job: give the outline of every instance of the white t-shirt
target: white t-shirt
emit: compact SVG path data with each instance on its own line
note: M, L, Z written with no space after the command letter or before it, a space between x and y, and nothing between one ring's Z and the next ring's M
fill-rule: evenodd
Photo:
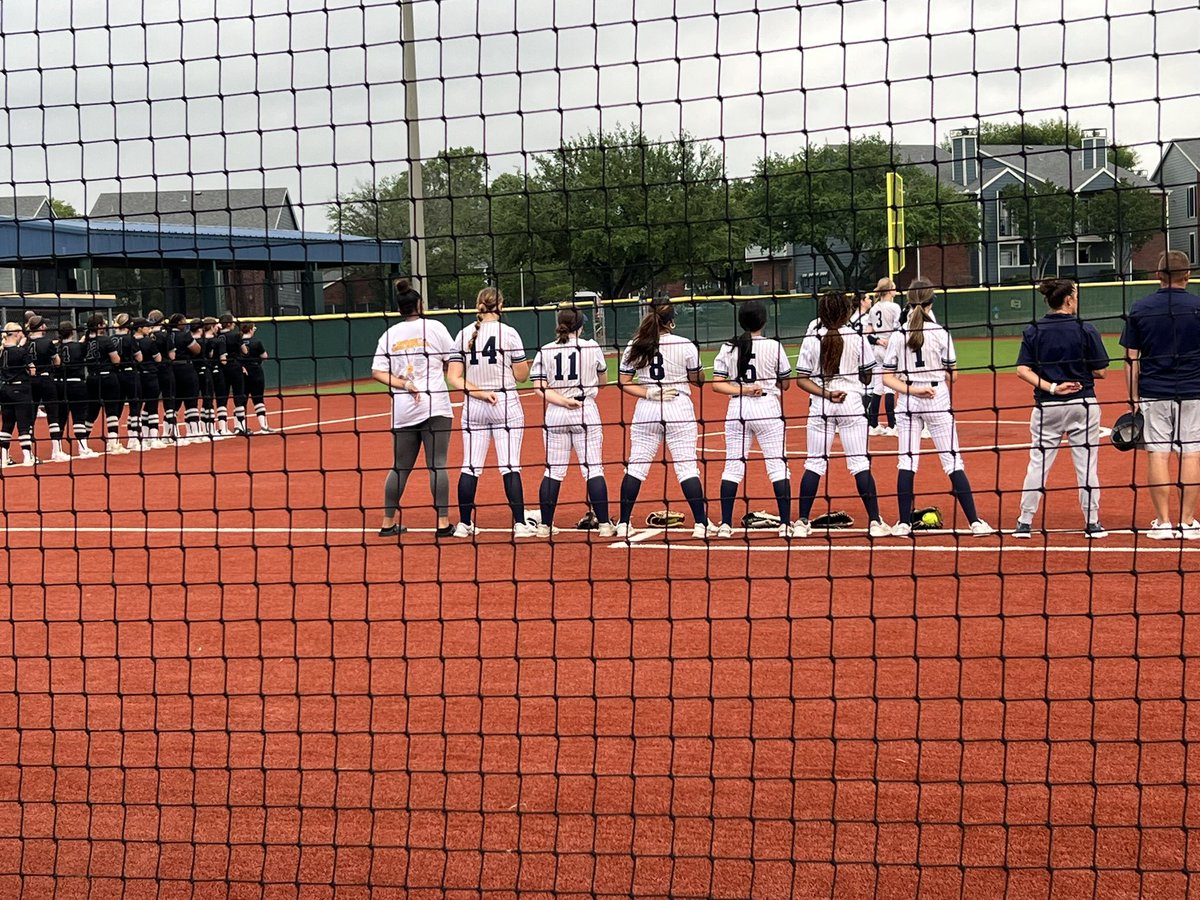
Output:
M570 338L564 343L551 342L538 351L531 368L531 380L545 381L545 386L573 399L593 399L597 396L601 373L606 372L607 366L602 349L594 340Z
M792 371L786 352L777 340L757 335L752 340L750 364L746 378L740 383L760 385L764 396L780 397L779 380L790 376ZM738 351L735 343L725 343L714 360L713 375L738 382Z
M668 385L677 389L679 395L690 396L689 373L699 371L701 366L698 348L692 341L673 333L668 332L659 335L659 350L647 364L635 370L629 363L629 357L632 347L632 340L623 354L619 372L626 375L635 375L642 386L659 385Z
M464 363L467 380L481 390L513 392L516 388L516 380L512 370L513 365L526 361L526 356L521 337L515 329L500 321L491 320L479 323L477 333L475 323L463 329L454 340L455 352L454 359ZM468 347L474 335L474 348Z
M848 324L839 329L843 339L843 347L836 373L828 376L822 374L820 365L821 339L827 331L823 326L819 326L803 338L796 367L796 375L810 378L828 390L862 394L866 387L860 379L861 375L873 375L877 364L876 359L865 336L856 331Z
M381 337L377 345L372 366L373 371L389 372L394 376L411 380L418 388L416 395L406 390L392 389L392 428L398 428L419 424L434 416L453 417L452 409L444 375L444 365L453 357L454 347L449 332L440 321L422 318L403 321L390 327Z

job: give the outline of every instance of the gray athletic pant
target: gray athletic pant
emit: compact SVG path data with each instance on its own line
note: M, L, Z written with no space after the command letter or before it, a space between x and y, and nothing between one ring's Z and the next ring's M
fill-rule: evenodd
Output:
M393 430L394 464L386 479L384 510L385 518L394 516L420 449L424 447L426 464L429 470L431 490L438 516L447 517L449 510L449 480L447 468L447 461L452 423L451 417L437 416L418 424Z
M1078 484L1080 505L1087 524L1098 521L1100 492L1097 467L1100 444L1100 410L1095 398L1082 398L1077 400L1043 403L1033 409L1030 422L1032 441L1029 464L1023 487L1019 522L1032 523L1045 487L1046 479L1058 452L1062 436L1067 435Z

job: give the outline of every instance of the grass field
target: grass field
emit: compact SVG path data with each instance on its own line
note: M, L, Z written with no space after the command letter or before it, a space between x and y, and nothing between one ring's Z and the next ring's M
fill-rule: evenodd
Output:
M1000 372L1013 371L1021 340L1014 337L993 339L981 338L966 339L956 342L960 372L982 372L991 369ZM381 384L368 378L357 382L346 382L320 386L319 390L321 394L372 393L383 392L386 388ZM1115 363L1121 359L1123 354L1116 335L1105 335L1104 340L1110 356ZM704 366L710 371L718 351L714 349L705 349L701 354ZM610 383L616 379L617 360L614 355L608 359L608 376ZM310 387L286 389L283 394L312 393ZM794 358L797 349L796 345L788 345L789 355ZM526 381L521 387L529 386Z

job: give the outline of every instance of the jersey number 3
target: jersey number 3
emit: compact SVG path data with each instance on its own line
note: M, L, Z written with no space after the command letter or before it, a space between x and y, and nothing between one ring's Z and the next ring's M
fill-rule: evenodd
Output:
M469 363L472 365L479 365L479 355L484 356L489 364L494 365L498 362L498 354L496 345L497 341L495 335L488 338L481 349L477 347L473 347L470 354Z

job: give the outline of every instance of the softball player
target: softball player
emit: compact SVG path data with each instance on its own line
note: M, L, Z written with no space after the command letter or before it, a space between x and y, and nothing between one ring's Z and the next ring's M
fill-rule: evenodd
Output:
M615 536L615 527L610 520L608 491L603 468L603 430L595 400L600 386L606 382L607 368L602 349L595 341L581 338L580 333L588 318L574 306L558 311L556 325L556 340L540 349L533 362L531 377L534 387L546 400L544 431L547 465L539 491L541 522L537 527L537 537L550 537L555 531L552 525L562 481L565 477L573 448L585 481L589 504L599 521L599 537Z
M957 379L956 356L950 334L932 318L932 305L935 292L930 282L922 278L914 281L907 292L907 316L903 325L891 334L884 360L884 383L901 395L898 413L899 431L898 490L899 520L892 533L897 536L910 536L916 472L918 468L922 429L927 428L937 450L944 470L949 477L953 493L970 524L971 533L976 536L992 535L993 529L978 516L969 481L964 470L947 381L952 383Z
M88 372L89 405L86 432L90 434L94 423L103 411L105 418L106 450L109 454L118 455L131 452L119 443L119 424L123 403L122 394L117 372L121 361L117 340L107 333L108 324L104 316L97 314L88 318L85 325L85 361Z
M200 385L193 362L202 351L202 346L195 336L191 325L183 313L175 313L169 318L174 354L172 365L172 381L174 393L170 400L172 415L183 406L186 436L180 436L177 419L172 432L179 446L198 440L200 422L199 399Z
M59 339L58 352L60 357L62 374L60 414L60 429L65 431L69 415L73 434L78 444L79 458L93 458L100 455L88 446L90 393L87 381L86 348L80 340L74 324L69 320L63 320L58 327Z
M818 299L818 327L807 334L802 342L796 368L798 386L815 398L810 403L807 431L807 456L799 493L799 519L791 527L791 536L806 537L811 533L810 514L822 476L826 473L834 434L840 435L848 469L854 477L869 520L869 536L886 537L892 532L880 518L877 493L867 454L867 425L863 407L863 395L874 374L875 358L864 335L854 330L849 324L853 311L852 298L840 292L827 292Z
M771 481L781 522L779 533L782 538L790 535L790 477L786 457L784 421L780 402L781 392L789 387L792 370L785 351L777 341L761 336L767 321L767 308L761 301L752 300L742 304L737 318L744 332L737 338L723 345L715 361L713 391L730 396L725 423L726 460L720 487L721 517L718 537L731 538L734 503L738 488L744 478L747 458L752 443L756 441L764 456L768 476Z
M1025 329L1017 361L1017 376L1034 387L1034 406L1030 422L1032 440L1029 463L1021 496L1021 509L1013 536L1024 539L1031 537L1032 523L1063 436L1068 438L1085 522L1084 535L1096 539L1108 536L1099 520L1099 483L1097 465L1099 450L1100 409L1095 397L1095 378L1103 378L1110 361L1101 337L1093 325L1078 318L1078 293L1076 284L1068 279L1047 279L1038 286L1051 312Z
M61 362L56 341L46 333L48 325L43 317L34 315L27 322L29 341L27 345L32 352L36 371L31 382L32 397L35 408L41 406L46 411L51 447L50 460L54 462L70 461L71 456L62 450L62 409L58 401L59 391L58 372Z
M160 393L159 372L164 363L150 322L146 319L134 319L133 324L135 341L141 355L138 375L140 384L141 410L141 449L148 449L164 446L159 440L159 397Z
M252 323L243 323L240 328L242 338L240 347L241 361L245 374L245 389L249 400L253 402L254 409L259 428L258 434L271 434L275 431L269 424L265 402L265 377L263 369L263 362L270 357L261 340L256 337L256 326Z
M489 286L478 293L476 324L462 330L455 340L455 352L447 370L447 379L452 387L465 391L462 421L463 464L458 486L458 498L461 520L455 531L455 537L470 537L479 531L473 521L478 480L485 467L489 447L494 440L497 460L513 519L513 536L519 538L536 536L536 528L526 522L520 464L525 419L515 385L527 378L530 366L517 330L500 321L504 298L498 289Z
M33 429L36 412L31 390L31 383L37 371L34 361L34 352L25 337L23 326L13 321L4 325L3 342L0 346L0 466L13 466L9 451L12 437L17 432L23 452L22 466L32 466L40 462L35 456Z
M114 332L113 336L120 359L117 368L117 376L122 405L128 408L126 420L127 434L126 450L142 450L141 434L141 419L142 405L140 387L139 367L143 358L137 341L132 332L132 319L127 313L120 313L114 321Z
M162 447L168 446L168 439L175 439L178 435L176 412L177 403L174 371L175 351L174 335L160 310L152 310L146 318L150 322L156 349L163 362L158 368L158 394L161 400L162 410L162 431L157 446Z
M900 306L895 300L897 289L891 278L881 278L877 284L874 295L874 300L865 317L868 340L872 347L878 364L872 387L868 412L869 435L898 437L896 426L896 394L883 382L883 361L891 335L898 326L901 312ZM880 406L884 407L887 425L879 427Z
M694 343L674 333L676 311L669 300L655 299L627 347L619 367L619 385L621 390L637 398L631 429L631 445L628 465L621 485L620 508L617 537L628 538L633 532L630 521L640 489L665 438L677 478L694 517L693 538L703 538L717 534L719 528L708 519L706 501L697 463L698 426L690 394L690 386L704 383L698 348Z

